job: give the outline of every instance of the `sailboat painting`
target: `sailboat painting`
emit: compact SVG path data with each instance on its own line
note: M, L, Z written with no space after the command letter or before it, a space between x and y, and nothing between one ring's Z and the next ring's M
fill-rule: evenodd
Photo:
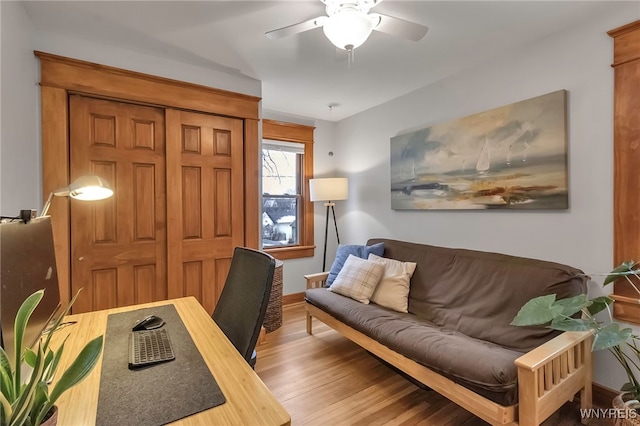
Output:
M469 116L437 124L391 138L391 207L398 210L413 209L437 209L441 210L468 209L568 209L567 148L567 90L555 92Z

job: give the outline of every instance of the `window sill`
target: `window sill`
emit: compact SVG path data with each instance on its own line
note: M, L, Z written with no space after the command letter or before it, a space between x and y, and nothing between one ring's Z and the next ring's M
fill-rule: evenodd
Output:
M314 255L315 246L294 246L290 247L278 247L266 248L262 250L271 255L277 259L282 260L295 259L300 258L313 257Z

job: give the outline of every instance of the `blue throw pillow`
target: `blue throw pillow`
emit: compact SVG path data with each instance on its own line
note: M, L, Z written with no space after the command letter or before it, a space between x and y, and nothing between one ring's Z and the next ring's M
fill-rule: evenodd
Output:
M337 250L335 259L331 267L326 283L327 287L331 285L337 276L350 254L366 260L371 253L376 255L382 257L384 252L384 243L380 242L371 246L359 245L339 245Z

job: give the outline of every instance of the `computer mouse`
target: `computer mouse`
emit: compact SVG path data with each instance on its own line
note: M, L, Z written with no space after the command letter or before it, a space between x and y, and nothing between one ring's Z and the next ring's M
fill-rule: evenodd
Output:
M162 327L165 323L163 319L154 315L150 315L138 321L133 325L132 331L149 330L156 329Z

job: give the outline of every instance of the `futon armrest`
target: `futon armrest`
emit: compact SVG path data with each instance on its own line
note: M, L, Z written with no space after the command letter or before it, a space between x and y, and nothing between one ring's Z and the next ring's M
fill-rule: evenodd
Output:
M519 412L519 426L538 426L567 401L572 400L576 393L580 392L580 409L592 408L592 360L591 356L592 334L588 330L578 332L565 332L515 360L518 372Z
M583 341L590 338L593 335L588 331L572 331L570 332L564 332L558 336L542 345L532 350L515 360L516 366L532 371L536 370L568 350L578 345Z
M326 281L328 277L329 273L327 272L318 273L305 275L304 276L306 283L306 288L308 289L324 287L326 286Z

